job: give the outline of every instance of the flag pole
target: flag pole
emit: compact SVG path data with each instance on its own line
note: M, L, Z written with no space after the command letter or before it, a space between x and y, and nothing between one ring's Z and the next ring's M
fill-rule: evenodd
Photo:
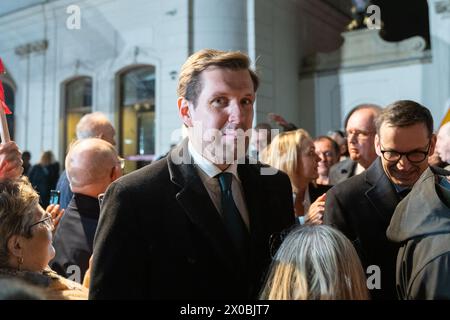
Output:
M2 104L5 102L0 101L0 133L1 141L3 144L11 141L5 112Z
M4 90L2 84L0 80L0 133L1 143L6 143L10 141L10 136L6 117L6 113L11 113L6 104L5 99ZM6 72L5 71L2 61L0 57L0 75Z

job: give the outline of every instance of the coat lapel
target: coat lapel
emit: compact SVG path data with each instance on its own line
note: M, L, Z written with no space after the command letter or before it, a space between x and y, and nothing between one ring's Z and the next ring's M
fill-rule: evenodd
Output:
M173 150L168 158L168 162L170 177L171 181L181 189L176 195L176 199L190 220L208 240L220 259L231 269L236 269L234 262L238 260L232 249L231 242L223 224L221 217L211 200L208 193L201 180L198 174L188 151L186 139L181 145Z
M258 250L262 250L269 244L263 243L264 237L260 236L264 233L264 225L262 219L263 217L260 197L266 193L261 191L261 184L257 182L258 178L254 176L260 173L251 169L248 164L242 164L238 166L238 172L242 185L245 200L249 215L250 227L250 253L251 257L250 261L254 261L253 256L262 256L257 254Z
M367 171L366 178L366 182L373 186L366 191L366 196L375 208L380 217L385 223L389 224L394 211L399 201L397 194L394 187L386 175L382 167L381 159L377 158Z

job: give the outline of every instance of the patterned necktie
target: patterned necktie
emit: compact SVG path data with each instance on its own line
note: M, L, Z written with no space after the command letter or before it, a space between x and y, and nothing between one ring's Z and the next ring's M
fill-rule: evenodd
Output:
M231 187L232 179L232 174L227 172L226 173L222 173L217 176L221 191L221 200L223 216L223 220L226 228L236 250L240 257L242 262L245 264L248 253L249 233L238 209L233 199Z

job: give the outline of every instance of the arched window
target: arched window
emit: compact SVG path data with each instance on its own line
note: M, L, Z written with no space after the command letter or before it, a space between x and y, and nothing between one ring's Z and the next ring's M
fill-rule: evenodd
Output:
M65 106L64 105L65 113L65 143L64 150L66 150L70 143L76 139L76 126L82 116L88 113L92 112L92 77L79 77L66 83L64 88Z
M14 140L15 124L15 119L14 121L15 113L14 111L15 107L15 93L12 87L8 84L3 82L4 91L5 95L5 101L7 105L13 114L11 115L7 115L7 122L10 134L11 140Z
M129 172L139 168L152 161L155 153L155 68L152 66L143 66L126 71L119 76L120 96L120 102L119 106L120 114L120 152L126 160L125 172Z

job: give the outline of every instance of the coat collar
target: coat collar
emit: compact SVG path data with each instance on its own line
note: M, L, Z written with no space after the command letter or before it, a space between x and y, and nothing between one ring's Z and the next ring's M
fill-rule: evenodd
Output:
M395 188L386 175L382 166L381 159L378 157L366 171L366 175L365 180L371 187L366 191L365 195L375 208L381 219L388 225L399 200Z
M209 240L216 253L230 269L236 270L239 267L235 263L238 259L231 245L231 241L229 237L219 214L209 196L198 174L191 156L188 151L188 141L186 138L178 147L174 148L167 159L168 163L169 173L171 182L178 186L180 190L176 195L176 200L184 210L187 216L190 220ZM257 239L255 235L260 228L256 214L259 207L257 199L255 198L258 194L254 186L251 182L253 177L244 165L238 165L238 173L241 178L244 194L249 212L251 236L251 247L253 248L258 245Z

